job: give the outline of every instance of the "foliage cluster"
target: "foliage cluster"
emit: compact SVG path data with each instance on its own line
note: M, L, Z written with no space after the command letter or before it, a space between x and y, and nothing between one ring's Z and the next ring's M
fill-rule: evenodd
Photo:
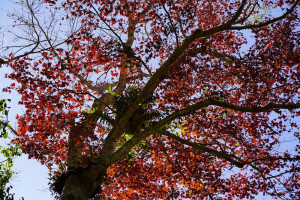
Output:
M5 146L0 145L0 153L1 153L4 160L0 160L0 199L7 200L13 200L15 195L10 193L12 186L7 186L14 172L12 171L13 163L13 159L16 157L21 155L21 152L18 144L15 144L9 143ZM4 138L5 139L9 138L8 137L8 127L10 126L7 120L8 110L7 104L5 100L6 99L0 99L0 139ZM10 102L10 99L6 100Z

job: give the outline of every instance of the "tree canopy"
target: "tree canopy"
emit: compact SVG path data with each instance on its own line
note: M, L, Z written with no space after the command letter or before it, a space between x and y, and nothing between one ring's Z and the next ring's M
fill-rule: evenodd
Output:
M18 90L23 99L19 102L25 106L26 112L18 117L18 141L23 151L49 168L53 182L51 187L63 200L96 198L102 199L253 199L259 194L282 199L295 199L300 196L299 129L299 94L300 89L299 48L299 0L149 0L41 0L37 1L23 0L19 3L23 11L10 16L16 20L16 24L23 32L14 32L20 44L12 48L12 52L7 58L3 57L0 63L9 65L14 71L6 76L15 82L4 91Z

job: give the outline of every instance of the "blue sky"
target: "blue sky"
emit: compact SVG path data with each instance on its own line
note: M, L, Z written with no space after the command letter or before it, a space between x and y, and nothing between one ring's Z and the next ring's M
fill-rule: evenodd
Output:
M13 193L15 193L16 200L20 199L22 196L26 200L47 200L53 199L50 192L48 188L48 171L46 167L41 165L36 161L32 159L28 159L27 155L23 155L22 157L15 159L13 170L16 172L11 179L10 183L13 187ZM24 112L24 110L18 103L20 96L14 91L10 94L2 92L2 89L10 84L10 81L4 78L5 73L9 73L9 69L3 66L0 70L0 98L13 99L9 104L11 108L9 112L9 120L13 127L16 125L15 117L17 113L20 114ZM7 11L13 11L13 3L8 0L0 0L0 45L1 47L7 43L8 41L6 37L7 35L4 29L10 29L11 20L7 16ZM8 53L0 49L0 57ZM7 141L0 140L0 145L4 145Z

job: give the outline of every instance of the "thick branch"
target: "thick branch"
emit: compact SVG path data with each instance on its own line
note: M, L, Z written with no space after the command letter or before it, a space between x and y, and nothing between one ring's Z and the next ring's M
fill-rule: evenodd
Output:
M244 112L248 112L255 113L268 111L272 109L289 109L289 110L293 109L300 108L300 103L294 104L278 104L270 103L265 106L257 107L244 107L219 101L212 98L209 98L209 99L201 101L195 104L174 112L170 115L166 117L156 124L155 127L158 129L167 124L173 120L179 118L183 116L186 116L192 113L201 108L209 106L219 106L219 107L231 109L237 111Z
M270 103L264 106L254 107L245 107L232 104L226 102L222 102L211 98L207 100L211 101L210 102L210 105L213 105L225 108L231 109L236 111L245 112L249 112L253 113L264 112L274 109L286 109L290 110L300 108L300 103L290 104L280 104Z
M186 116L192 113L198 109L209 106L218 106L242 112L253 112L251 113L264 112L273 109L293 109L300 108L300 104L276 104L270 103L265 106L257 107L244 107L223 102L210 98L209 99L201 101L195 104L180 110L174 112L160 121L154 124L148 129L137 135L135 135L120 148L110 157L110 162L113 163L120 159L124 156L136 145L147 137L158 132L160 128L161 128L173 120L183 116ZM249 163L243 163L239 160L238 162L232 158L237 158L233 155L228 155L224 153L208 148L203 145L199 145L199 144L187 141L175 135L171 134L172 135L164 133L162 134L177 140L182 143L196 148L197 149L213 154L221 158L223 158L239 167L244 167L242 166Z
M293 109L300 108L300 103L292 104L278 104L270 103L264 106L256 107L245 107L227 103L216 100L212 98L210 98L199 102L195 104L174 112L168 116L156 123L152 125L150 129L143 132L137 136L135 136L121 147L121 148L113 155L117 157L116 160L120 159L128 151L146 137L147 137L153 134L158 130L173 120L191 114L197 110L208 106L217 106L230 109L237 111L244 112L248 112L255 113L268 111L274 109L289 109L289 110ZM112 133L114 130L113 128Z
M110 165L116 162L121 159L128 154L131 150L133 148L146 138L155 133L154 130L156 129L151 129L135 135L129 140L121 147L114 153L110 156L108 161L107 161L109 164ZM99 164L101 165L100 161Z
M127 124L123 124L123 127L117 131L113 137L108 136L103 146L102 155L108 155L114 152L119 138L123 133L125 129L124 129ZM128 16L128 35L127 42L124 44L123 45L124 51L126 47L132 51L131 47L134 41L134 35L137 21L132 18L132 16ZM117 86L114 91L115 92L118 94L121 94L124 89L126 88L127 78L127 74L124 69L124 71L120 71L119 81ZM127 54L128 57L132 56ZM127 52L125 51L125 53L129 53ZM143 13L146 12L145 10ZM121 123L120 121L118 124Z
M216 150L209 148L204 145L197 143L189 141L178 136L170 133L167 131L159 131L159 134L167 136L181 143L192 147L203 152L206 152L213 155L226 160L240 168L242 168L245 164L241 162L239 162L233 159L235 156L227 154L224 152L220 152Z

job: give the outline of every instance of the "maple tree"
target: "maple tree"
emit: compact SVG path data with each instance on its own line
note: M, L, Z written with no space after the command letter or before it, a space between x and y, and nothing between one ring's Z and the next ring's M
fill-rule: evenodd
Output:
M1 64L7 63L14 71L6 76L17 82L4 90L17 90L22 96L20 103L26 107L26 112L18 118L18 140L24 152L49 167L53 180L52 189L58 193L61 199L182 199L253 199L257 194L270 195L276 198L296 198L300 195L299 172L299 132L295 118L299 115L299 60L298 1L286 0L190 0L186 1L180 0L55 0L35 1L23 0L22 5L28 12L22 15L12 15L24 32L22 39L26 40L25 50L12 54L6 59L1 59ZM285 152L283 139L286 135L293 140L290 145L293 149ZM249 40L248 33L255 40L251 47L245 47ZM281 11L275 16L272 10ZM48 15L43 22L42 15Z

